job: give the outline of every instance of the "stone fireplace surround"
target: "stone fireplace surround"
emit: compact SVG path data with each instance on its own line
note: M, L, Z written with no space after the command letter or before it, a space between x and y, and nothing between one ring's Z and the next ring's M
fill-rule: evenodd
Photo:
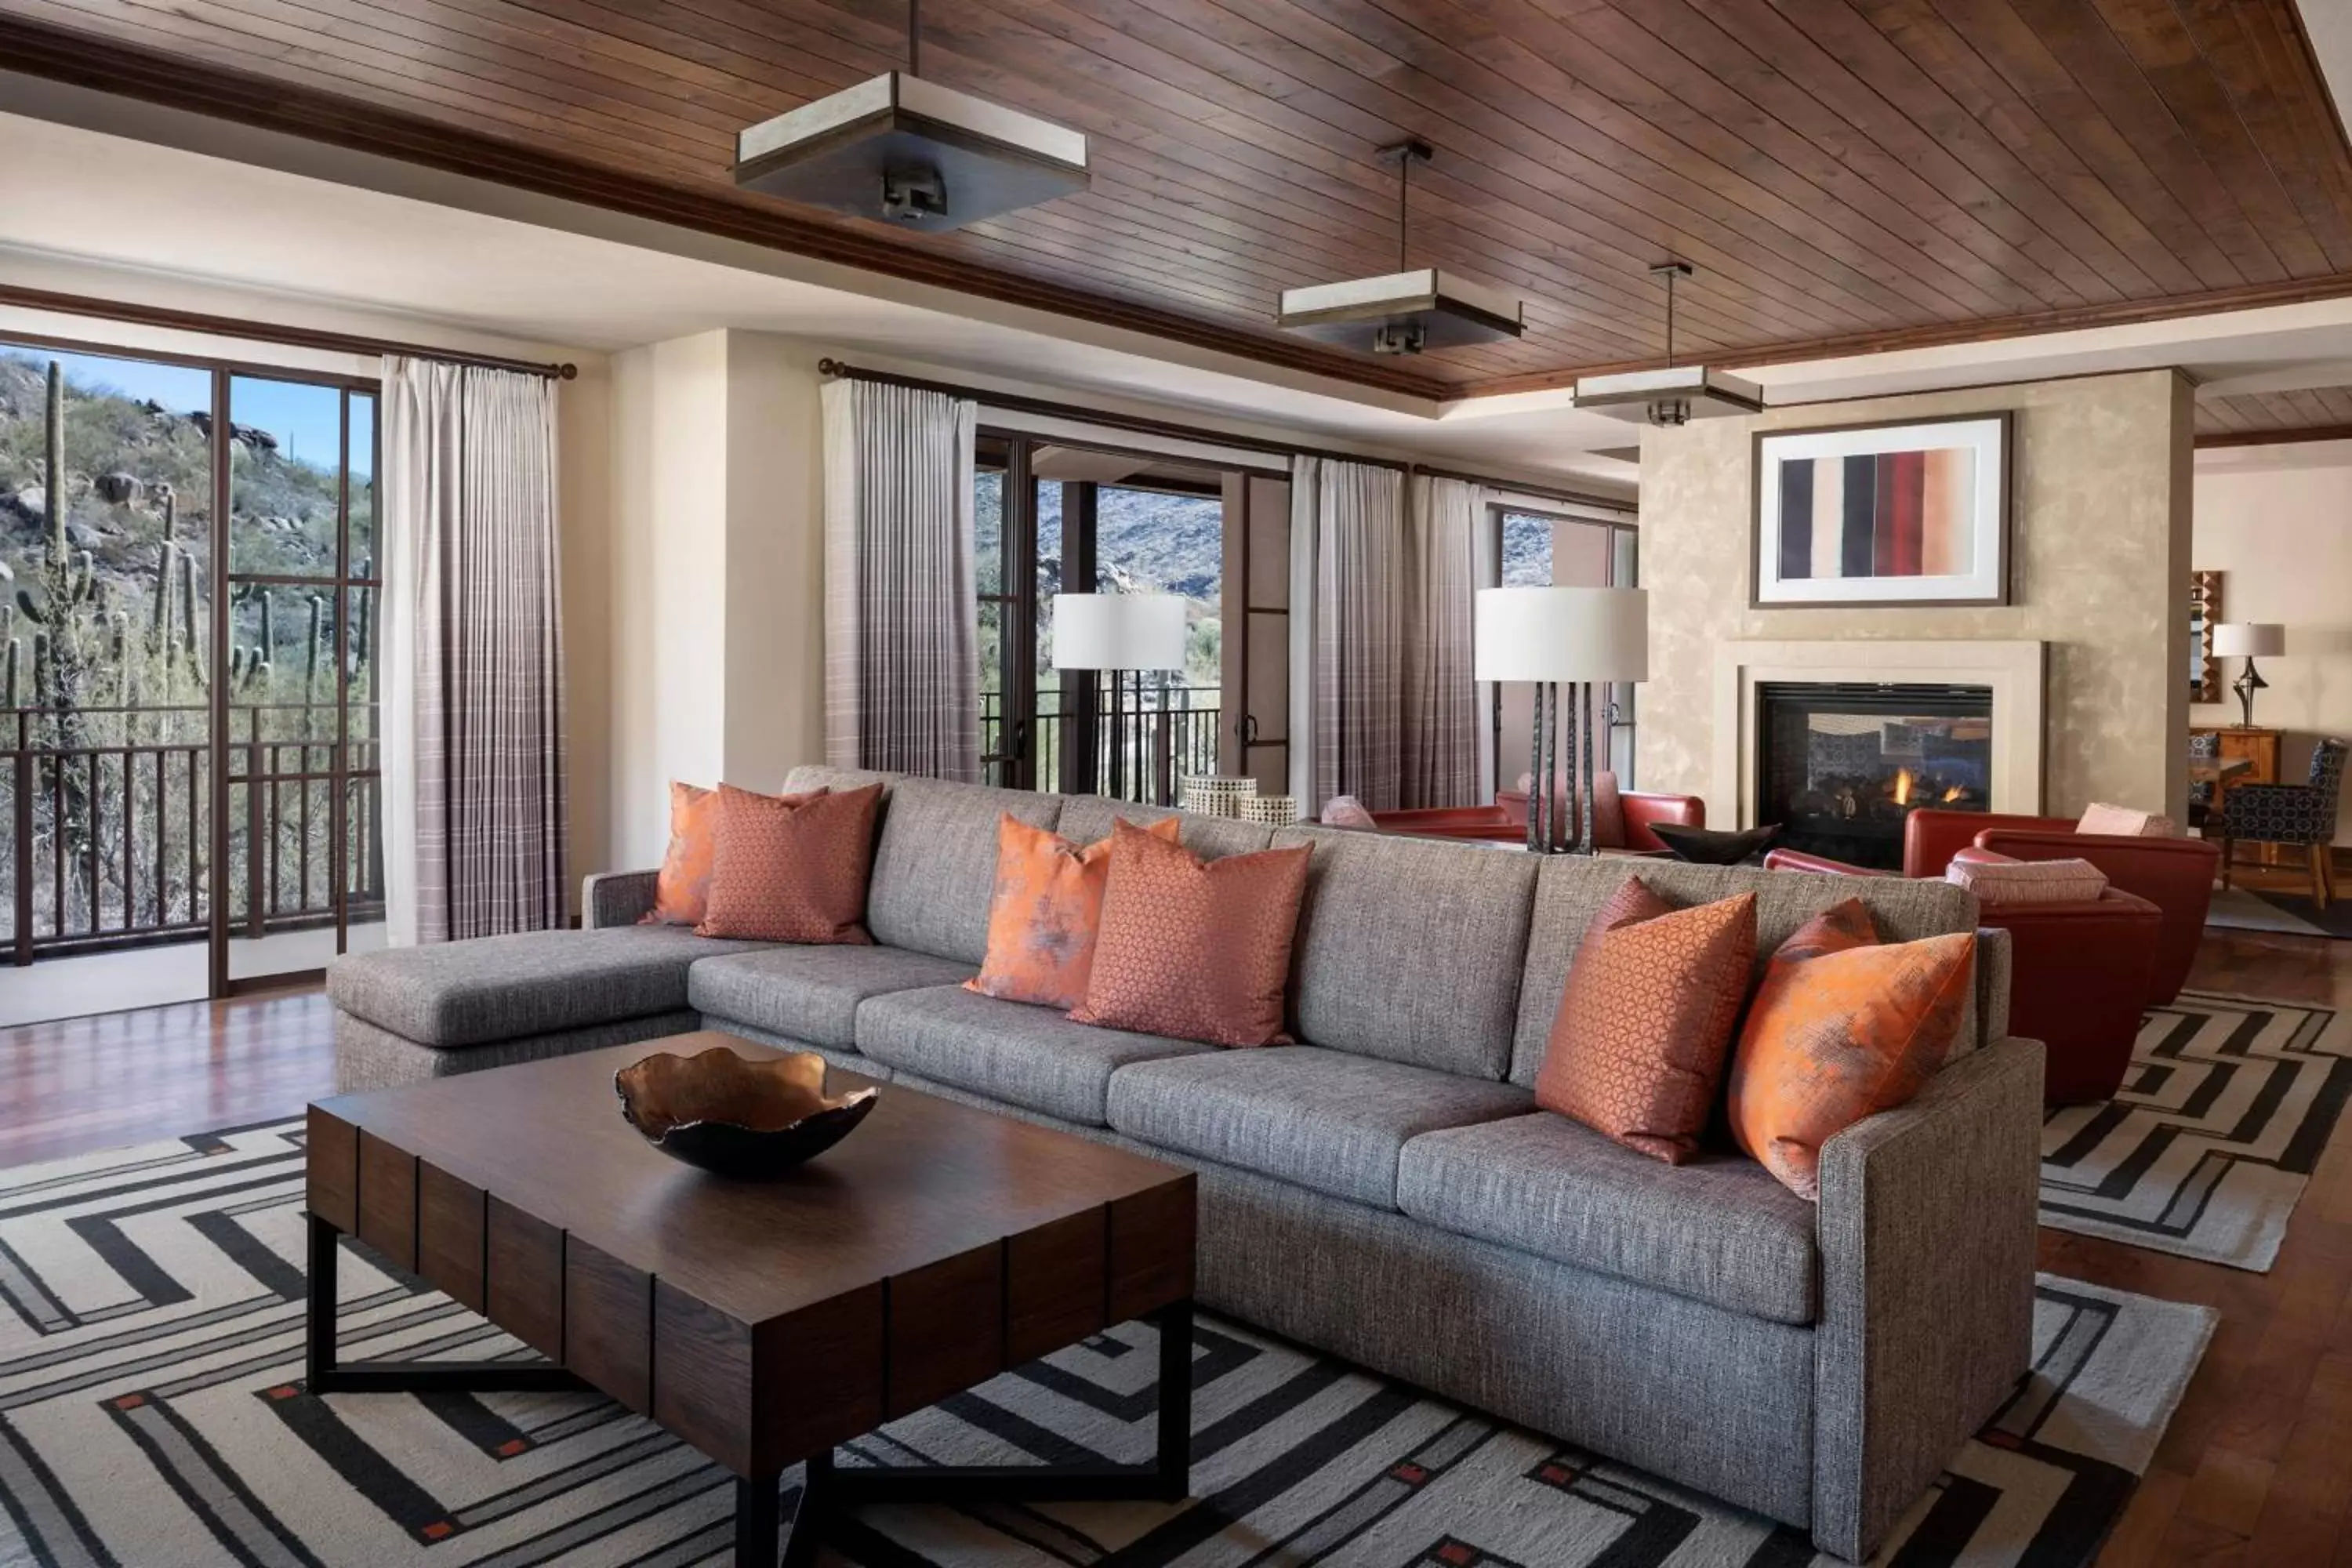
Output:
M1757 687L1759 682L1848 681L1985 685L1992 689L1992 761L1989 808L1991 812L2039 815L2043 807L2047 644L2032 640L1940 640L1858 638L1835 640L1728 640L1717 643L1715 653L1713 751L1707 804L1710 825L1756 826Z

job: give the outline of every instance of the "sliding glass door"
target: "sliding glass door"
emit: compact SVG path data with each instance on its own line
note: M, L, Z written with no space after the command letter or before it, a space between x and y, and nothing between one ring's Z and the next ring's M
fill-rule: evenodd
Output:
M1217 772L1225 746L1223 605L1226 594L1227 474L1222 469L1154 456L990 433L979 442L975 500L982 665L982 747L987 781L1009 787L1116 794L1137 800L1172 800L1182 775ZM1055 670L1052 601L1061 592L1173 593L1187 602L1188 644L1184 669L1112 680L1104 673Z
M220 590L228 607L216 652L215 726L225 743L219 798L225 849L216 979L231 984L318 969L352 945L373 946L382 939L383 897L373 659L379 592L375 542L376 402L373 385L224 374L229 418L226 470L226 555Z
M80 345L0 341L0 963L109 962L55 988L69 1001L120 994L125 1004L226 992L234 983L315 968L380 930L383 884L375 753L375 401L373 383L263 374L207 361L112 353Z

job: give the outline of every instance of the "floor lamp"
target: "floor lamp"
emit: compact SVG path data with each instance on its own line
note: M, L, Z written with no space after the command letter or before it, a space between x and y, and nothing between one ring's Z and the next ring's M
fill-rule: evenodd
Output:
M1135 674L1139 721L1142 712L1143 672L1165 672L1183 669L1187 645L1186 600L1171 594L1055 594L1053 602L1053 665L1056 672L1082 671L1108 676L1111 696L1108 781L1097 780L1097 785L1113 797L1124 795L1126 746L1124 693L1126 674ZM1166 725L1164 681L1161 688L1161 723Z
M1626 588L1532 586L1482 589L1475 594L1474 628L1474 679L1480 681L1528 681L1535 686L1527 848L1538 853L1595 852L1591 805L1595 795L1595 736L1605 737L1609 706L1605 698L1596 724L1593 687L1647 679L1646 591ZM1564 804L1557 787L1563 738L1561 687L1566 685L1565 759L1577 780L1576 841L1565 841L1560 817Z

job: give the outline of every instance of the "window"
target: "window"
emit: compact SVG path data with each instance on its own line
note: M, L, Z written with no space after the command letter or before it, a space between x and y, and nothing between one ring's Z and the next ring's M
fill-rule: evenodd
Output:
M1638 532L1631 524L1569 513L1498 504L1491 509L1502 586L1631 586L1637 581ZM1509 787L1526 769L1531 729L1531 690L1523 686L1496 690L1492 718L1496 788ZM1635 687L1624 682L1609 693L1610 741L1605 762L1595 762L1615 773L1622 788L1634 787Z
M977 446L974 508L980 624L982 754L988 781L1011 787L1115 792L1138 799L1172 798L1175 780L1187 773L1218 772L1223 749L1225 473L1213 468L1154 456L987 432ZM1128 673L1113 688L1107 674L1056 671L1053 659L1052 601L1063 591L1174 593L1188 601L1186 668L1168 675Z
M216 910L234 924L214 946L214 984L278 968L313 968L341 948L351 922L380 917L382 890L373 736L375 398L373 383L245 374L209 361L146 358L23 342L0 344L0 563L13 581L0 616L0 933L14 961L214 935ZM48 494L52 435L63 461L58 506ZM49 417L53 366L62 419ZM297 958L279 939L307 932Z

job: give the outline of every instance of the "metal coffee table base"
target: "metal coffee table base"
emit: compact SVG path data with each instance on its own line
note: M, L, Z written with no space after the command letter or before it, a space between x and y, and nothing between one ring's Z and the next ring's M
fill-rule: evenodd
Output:
M1189 1300L1161 1308L1145 1316L1160 1331L1159 1389L1155 1458L1145 1464L1084 1467L1030 1466L913 1468L835 1468L830 1450L806 1460L804 1484L787 1534L781 1513L781 1471L735 1480L735 1563L738 1568L802 1568L813 1563L830 1521L861 1507L884 1504L1136 1500L1181 1501L1189 1495L1193 1307ZM310 1393L595 1392L576 1374L555 1363L393 1361L341 1362L336 1348L336 1276L341 1230L314 1214L308 1215L306 1382Z

